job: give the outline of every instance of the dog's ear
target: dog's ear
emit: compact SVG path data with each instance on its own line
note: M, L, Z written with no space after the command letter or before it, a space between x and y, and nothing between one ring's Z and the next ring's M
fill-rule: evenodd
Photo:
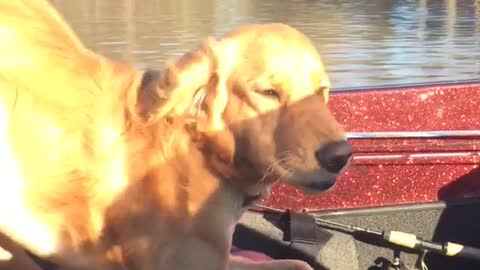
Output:
M210 52L216 61L215 68L212 72L207 84L196 92L191 112L197 115L197 132L200 132L205 140L205 145L218 157L225 162L232 163L235 150L235 142L233 134L226 125L224 121L223 116L229 101L230 94L228 80L231 74L232 68L234 62L233 55L230 48L225 44L211 39L207 40ZM199 107L195 108L198 103Z
M186 54L171 64L162 72L148 71L144 73L137 97L137 111L143 117L150 117L159 118L167 116L173 117L178 116L190 117L196 122L197 130L207 141L207 146L224 160L229 161L233 160L234 144L233 136L227 129L222 117L228 103L229 95L228 80L234 60L231 47L221 41L216 40L210 37L203 42L200 47Z
M144 119L148 119L154 113L161 103L166 97L162 95L162 91L158 88L161 75L160 71L152 70L146 70L143 74L141 80L139 88L137 92L137 98L136 109L139 116Z
M203 101L200 103L201 109L197 122L197 132L200 132L205 141L205 145L224 162L230 163L233 161L235 149L235 142L233 134L224 122L223 115L228 104L229 95L228 86L226 79L228 75L224 74L220 71L217 71L211 78L204 91L204 94L199 93L200 95L204 95Z
M137 93L137 110L140 115L150 115L157 118L163 117L167 115L174 116L185 115L195 102L195 97L198 91L206 86L217 73L218 65L220 61L218 56L221 52L220 42L208 37L199 47L185 54L181 57L168 64L161 72L153 71L146 71L143 75Z

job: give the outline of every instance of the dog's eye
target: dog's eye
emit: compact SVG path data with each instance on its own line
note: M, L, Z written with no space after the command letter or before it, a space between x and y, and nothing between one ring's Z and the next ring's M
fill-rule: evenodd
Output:
M280 95L277 90L273 89L266 89L258 91L261 94L270 98L274 98L275 99L280 100Z

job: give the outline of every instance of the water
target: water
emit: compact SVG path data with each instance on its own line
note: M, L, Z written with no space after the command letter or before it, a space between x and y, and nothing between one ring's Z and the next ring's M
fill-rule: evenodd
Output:
M183 53L195 46L208 35L218 36L241 24L264 22L283 22L298 28L311 38L322 55L334 88L356 86L371 86L376 85L480 78L480 0L273 0L84 0L80 1L62 0L51 0L60 10L87 46L100 53L112 58L133 63L140 67L160 68L166 61Z

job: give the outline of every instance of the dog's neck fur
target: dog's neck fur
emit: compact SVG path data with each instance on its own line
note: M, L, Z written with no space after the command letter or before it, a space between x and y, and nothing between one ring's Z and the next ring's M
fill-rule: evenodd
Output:
M215 154L207 151L201 136L190 127L191 122L180 117L170 119L157 119L151 124L133 127L128 136L134 140L138 137L142 138L143 143L137 145L135 149L131 149L128 164L132 164L130 170L131 174L129 178L134 182L143 181L147 178L154 177L156 182L164 188L164 185L176 186L180 189L190 193L189 200L191 204L196 204L206 199L205 196L224 186L229 186L229 179L236 177L231 167L219 161ZM148 156L138 156L146 154Z

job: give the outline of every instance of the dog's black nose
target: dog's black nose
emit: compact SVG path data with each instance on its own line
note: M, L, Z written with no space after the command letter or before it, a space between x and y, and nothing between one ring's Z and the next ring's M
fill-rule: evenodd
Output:
M350 144L346 141L336 142L327 144L323 146L315 152L315 156L320 166L324 167L328 171L333 173L337 173L341 171L347 164L349 160L352 155L352 148Z

